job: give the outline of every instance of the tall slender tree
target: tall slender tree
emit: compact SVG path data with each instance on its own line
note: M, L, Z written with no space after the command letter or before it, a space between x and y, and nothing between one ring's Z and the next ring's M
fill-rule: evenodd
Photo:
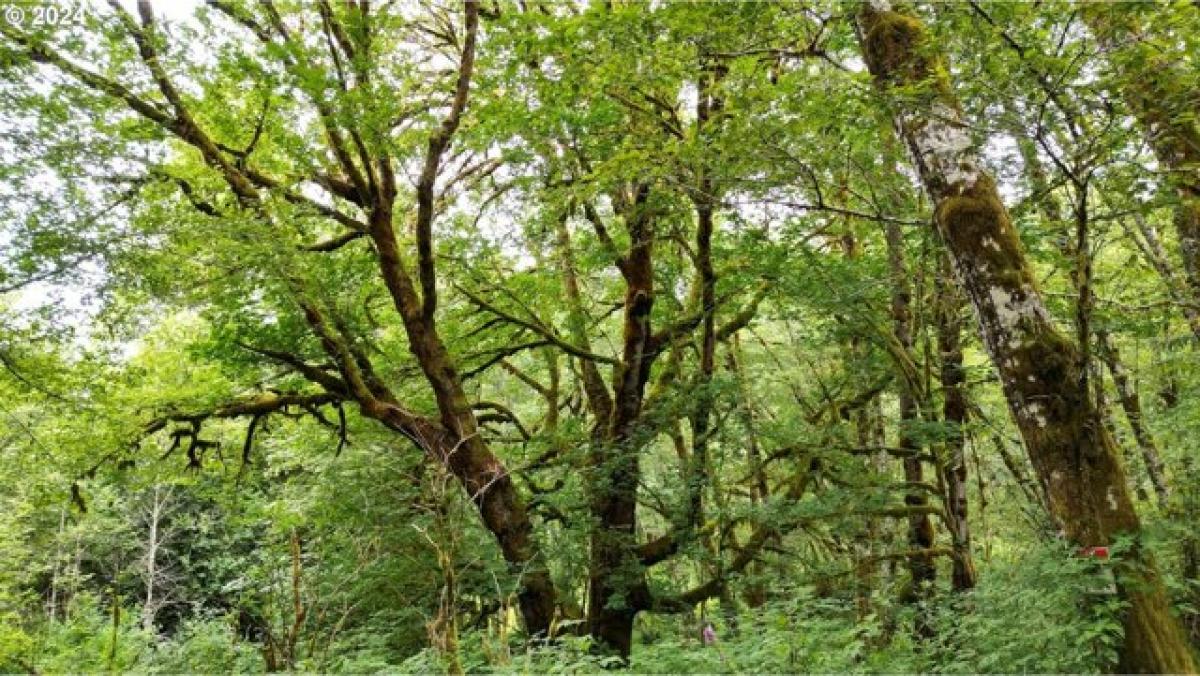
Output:
M1138 17L1137 3L1112 3L1090 2L1083 5L1082 16L1105 50L1116 75L1114 87L1142 126L1147 141L1167 173L1166 183L1176 191L1178 201L1173 208L1175 225L1192 304L1200 303L1200 122L1196 114L1197 88L1188 86L1188 77L1171 51L1154 44L1156 36L1149 34Z
M1067 537L1084 548L1110 544L1119 534L1137 536L1140 528L1118 452L1092 402L1078 348L1054 326L993 179L985 171L949 79L945 62L917 16L884 0L861 4L858 20L864 59L893 112L897 130L908 146L911 158L933 203L935 225L950 254L959 281L976 312L980 335L1000 376L1008 405ZM1120 666L1127 671L1186 672L1196 669L1187 640L1170 609L1162 582L1151 557L1136 545L1121 569L1121 593L1129 604Z

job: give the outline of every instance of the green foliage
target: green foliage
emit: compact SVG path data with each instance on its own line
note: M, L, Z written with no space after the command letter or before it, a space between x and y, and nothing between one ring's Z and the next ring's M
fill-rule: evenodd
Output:
M950 597L937 609L938 642L933 661L925 668L957 673L989 672L1090 673L1110 671L1116 663L1116 655L1122 636L1120 619L1121 603L1115 592L1111 563L1097 563L1073 555L1072 548L1054 545L1038 547L984 569L985 578L977 590L961 598Z
M66 621L49 623L39 637L38 645L28 662L39 671L50 672L80 671L84 672L123 671L135 669L151 656L155 642L153 637L141 628L135 606L128 606L113 600L111 594L106 598L84 593L74 597L68 610Z
M964 303L946 311L960 321L968 416L962 427L946 419L940 308L953 284L919 179L862 62L856 2L484 2L463 118L435 166L427 252L419 244L417 183L456 93L466 28L462 3L224 2L153 4L159 26L147 42L134 39L142 18L97 5L71 25L3 24L0 40L0 672L605 672L1096 672L1114 669L1122 631L1106 568L1057 542L1041 476L1028 461L990 355ZM1086 385L1120 449L1148 547L1193 641L1200 641L1200 460L1200 369L1187 312L1199 307L1181 217L1193 165L1174 166L1151 146L1163 129L1196 129L1200 14L1190 2L1113 4L1103 17L1137 37L1110 43L1067 2L918 5L984 162L1000 189L1051 319L1090 361ZM951 591L948 484L961 431L977 588ZM616 582L607 607L628 607L646 581L628 665L587 634L588 595L604 578ZM556 640L529 642L519 619L531 567L545 565L554 586ZM636 497L636 523L619 564L597 563L597 544L625 526L598 517L599 496L624 489ZM908 560L915 496L928 497L937 583L914 590ZM1099 354L1098 331L1116 344L1142 413L1131 412ZM439 305L431 317L402 306L433 268ZM630 345L626 311L653 295L647 343ZM635 397L617 389L628 359L655 359ZM650 285L632 293L628 264L636 252L651 256ZM481 519L485 489L511 480L511 501ZM586 367L618 410L636 413L619 436ZM709 259L701 261L701 204L714 210ZM1169 499L1154 496L1149 448L1161 458ZM487 452L467 458L458 429L466 419ZM514 563L496 536L519 539L532 558ZM640 566L643 543L670 544L663 560ZM704 306L704 262L712 264L714 307ZM1164 97L1121 95L1156 82ZM915 481L901 460L916 457L925 473ZM323 400L257 409L288 396ZM651 229L645 246L633 240L642 216ZM715 647L700 639L707 620L719 634ZM917 398L915 418L900 419L905 398ZM1163 114L1147 130L1146 100ZM717 333L706 356L705 315ZM426 423L415 435L396 416Z
M625 672L638 673L884 673L911 672L972 673L1099 673L1111 670L1121 636L1120 603L1108 590L1112 577L1106 566L1075 557L1069 548L1053 543L1018 549L983 565L980 586L967 594L940 594L931 603L935 638L919 642L910 634L915 611L880 593L870 599L872 611L863 617L855 599L817 594L815 588L775 584L771 601L760 608L738 608L733 615L713 606L707 621L692 615L676 618L647 618L640 627L642 642ZM554 644L530 649L515 641L499 661L493 645L497 637L478 631L461 636L463 668L475 673L590 673L620 665L596 654L587 637L565 637ZM403 671L425 672L441 670L440 656L429 649L399 665ZM708 646L700 638L705 621L713 622L719 640Z
M241 640L236 632L231 618L218 618L208 619L194 618L186 621L177 631L170 641L159 643L151 657L142 668L153 672L172 673L218 672L223 673L256 673L262 670L260 646Z

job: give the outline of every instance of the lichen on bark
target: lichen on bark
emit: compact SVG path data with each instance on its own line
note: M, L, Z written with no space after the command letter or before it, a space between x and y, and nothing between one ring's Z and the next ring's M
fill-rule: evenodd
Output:
M926 38L922 22L913 15L862 4L858 17L864 57L878 87L892 106L893 117L935 208L934 221L949 253L958 278L976 313L980 334L1000 377L1008 406L1066 537L1082 546L1109 545L1120 535L1137 536L1140 528L1116 445L1099 417L1088 388L1078 347L1056 328L1046 308L1011 221L995 186L970 147L957 133L930 132L928 128L965 130L965 123L940 56ZM1182 629L1173 617L1153 559L1136 545L1118 567L1119 587L1128 606L1120 667L1126 671L1191 672L1196 668Z

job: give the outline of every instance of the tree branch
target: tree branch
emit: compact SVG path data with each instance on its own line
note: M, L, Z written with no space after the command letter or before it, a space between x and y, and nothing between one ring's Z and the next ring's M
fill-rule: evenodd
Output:
M477 0L465 0L464 4L466 33L459 65L457 82L450 110L437 132L432 135L429 141L423 168L417 184L417 197L416 242L418 254L418 274L422 298L422 315L430 321L436 312L437 296L435 265L432 238L432 223L434 212L434 186L443 155L459 125L467 103L475 56L479 6Z
M497 316L509 323L529 330L541 336L570 355L583 359L613 365L619 363L614 358L589 352L564 340L549 328L534 320L527 320L508 313L496 307L480 297L456 285L455 288L471 302L480 308Z

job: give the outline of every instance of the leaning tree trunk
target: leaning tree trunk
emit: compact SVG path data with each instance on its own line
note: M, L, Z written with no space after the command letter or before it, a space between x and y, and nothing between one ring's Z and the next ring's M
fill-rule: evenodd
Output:
M1127 47L1138 65L1136 72L1125 72L1117 88L1139 122L1158 160L1169 172L1169 182L1179 197L1173 214L1192 303L1200 302L1200 123L1196 116L1196 92L1186 86L1187 76L1171 56L1149 43L1133 13L1121 3L1092 2L1084 5L1083 17L1105 50L1114 53Z
M883 93L897 93L893 118L935 207L934 222L950 254L960 283L976 311L981 337L999 373L1008 405L1067 537L1081 546L1108 545L1119 534L1137 534L1140 528L1115 445L1099 419L1085 384L1077 347L1054 327L993 179L982 169L944 66L916 16L891 9L886 0L864 3L858 16L865 61ZM1170 611L1166 593L1151 556L1136 548L1120 566L1120 590L1129 605L1125 620L1125 641L1121 651L1121 670L1142 672L1192 672L1196 667L1181 627Z
M1109 335L1103 331L1097 331L1096 335L1100 356L1108 368L1113 380L1119 400L1139 449L1148 474L1160 505L1164 510L1167 506L1170 490L1166 479L1164 465L1152 434L1146 425L1143 417L1139 394L1130 381L1128 371L1122 363L1118 352Z
M391 205L392 196L390 191L371 213L371 237L376 246L380 270L406 332L409 347L434 394L445 439L413 439L438 456L434 459L445 465L459 481L477 508L487 529L495 536L506 561L521 580L518 600L526 630L532 636L548 636L555 606L555 589L533 534L532 522L507 468L482 437L461 377L438 331L433 315L424 311L413 284L405 269L394 229ZM372 397L362 406L365 414L403 431L405 424L393 424L398 408L387 405L392 396L379 384L374 384L382 400Z
M1109 368L1121 403L1161 505L1165 508L1168 492L1163 464L1152 435L1143 422L1139 396L1132 388L1112 341L1106 331L1094 330L1100 357ZM1038 204L1038 209L1056 231L1064 221L1061 204L1050 188L1050 182L1032 139L1023 134L1018 134L1018 146L1026 168L1026 173L1034 194L1042 196ZM1146 227L1143 231L1146 254L1162 278L1170 295L1176 296L1174 275L1152 230ZM1063 233L1058 248L1067 259L1079 260L1080 242L1073 242ZM1200 339L1200 316L1185 300L1182 304L1184 315L1196 336ZM1078 265L1072 275L1077 294L1083 298L1087 288L1080 286L1087 278ZM1102 410L1103 382L1098 373L1096 379L1098 409ZM1110 416L1105 413L1104 418L1112 431ZM1090 331L1084 327L1080 332L1085 335Z

